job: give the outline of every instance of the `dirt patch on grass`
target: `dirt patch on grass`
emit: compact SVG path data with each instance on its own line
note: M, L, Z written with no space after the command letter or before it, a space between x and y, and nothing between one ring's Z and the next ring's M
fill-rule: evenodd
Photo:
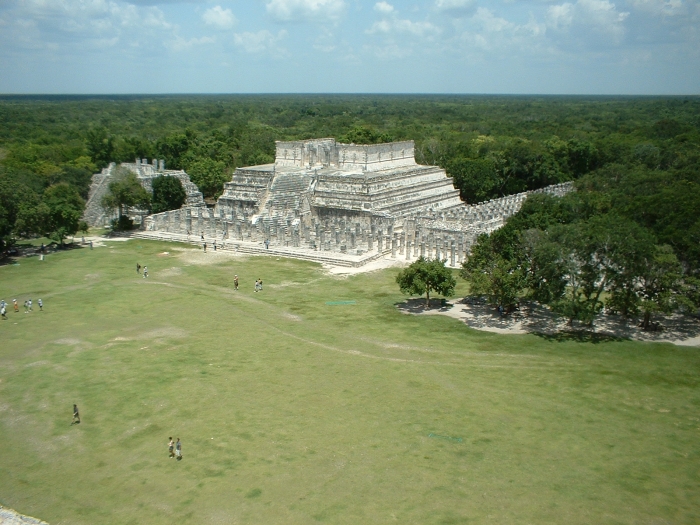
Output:
M182 274L182 268L180 267L171 267L158 272L158 277L163 278L171 277L174 276L178 276Z
M188 265L206 265L221 264L235 258L239 259L246 256L230 251L215 251L209 248L206 253L202 250L182 248L173 248L172 255L177 257L184 263Z
M72 338L64 338L53 341L55 344L64 345L76 345L81 343L82 341L78 339Z
M188 334L184 329L173 327L164 327L151 330L138 335L134 339L142 340L147 339L174 338L185 338Z

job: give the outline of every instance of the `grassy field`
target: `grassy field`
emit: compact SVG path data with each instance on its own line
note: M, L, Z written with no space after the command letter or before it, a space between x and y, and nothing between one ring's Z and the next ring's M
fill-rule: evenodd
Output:
M610 340L588 341L481 333L443 316L409 316L394 307L402 299L390 270L341 278L325 275L317 264L270 258L232 258L171 244L133 240L90 249L77 249L0 267L0 299L44 299L44 312L9 314L9 320L0 322L0 503L56 524L224 524L393 523L440 524L482 523L651 524L700 523L700 360L698 349ZM167 437L182 438L184 460L168 459ZM79 405L83 423L71 426L72 403ZM148 281L135 274L136 261L149 266ZM253 293L254 279L264 279L264 291ZM233 292L233 273L240 276L241 290Z

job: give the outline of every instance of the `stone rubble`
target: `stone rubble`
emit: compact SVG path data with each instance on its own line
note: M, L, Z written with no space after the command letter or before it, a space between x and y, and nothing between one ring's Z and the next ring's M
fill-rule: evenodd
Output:
M0 506L0 525L48 525L48 523L38 519L20 514L11 509Z

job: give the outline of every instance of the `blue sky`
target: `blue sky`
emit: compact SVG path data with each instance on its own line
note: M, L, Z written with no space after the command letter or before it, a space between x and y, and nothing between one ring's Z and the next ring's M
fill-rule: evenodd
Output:
M201 1L160 0L0 0L0 93L248 93L305 92L615 94L700 94L700 0L432 0L410 1L319 0Z

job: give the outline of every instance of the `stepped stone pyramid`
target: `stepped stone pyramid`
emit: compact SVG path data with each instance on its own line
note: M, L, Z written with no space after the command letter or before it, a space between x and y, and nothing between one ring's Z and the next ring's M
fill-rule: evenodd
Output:
M137 173L144 186L150 189L150 180L161 173L181 177L188 191L188 201L181 209L150 215L142 221L142 230L134 235L155 239L217 243L219 249L233 249L246 253L267 253L331 263L358 266L385 255L405 257L406 261L419 256L447 260L449 265L458 266L468 254L478 235L500 228L507 218L517 212L530 192L513 195L471 206L461 201L452 181L441 167L420 165L415 162L413 140L373 145L341 144L331 138L277 142L275 163L236 169L214 208L207 207L185 172L166 172L161 164L123 164ZM106 190L109 172L94 175L95 195ZM537 190L559 195L572 190L571 182Z
M152 159L152 164L148 163L147 159L136 159L134 163L122 163L120 166L132 171L145 189L152 194L152 182L154 178L161 176L170 176L178 178L181 182L187 195L185 205L194 207L205 206L202 194L194 183L190 179L186 172L182 170L166 170L164 160ZM115 162L110 164L99 173L93 175L87 203L83 218L91 227L108 225L115 216L102 208L101 203L103 196L107 193L109 185L114 179ZM139 210L131 210L133 215L142 216L147 213Z

